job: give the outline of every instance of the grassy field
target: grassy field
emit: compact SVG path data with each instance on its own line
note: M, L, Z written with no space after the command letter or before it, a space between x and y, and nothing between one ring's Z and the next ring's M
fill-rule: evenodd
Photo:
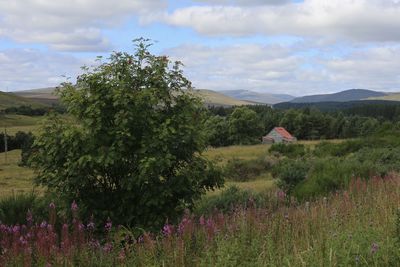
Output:
M7 134L9 135L13 135L17 132L19 131L28 132L33 132L33 133L37 132L39 126L41 121L43 120L43 117L39 116L35 117L30 116L18 115L11 114L9 115L2 115L0 118L0 132L3 132L5 127L7 128Z
M18 166L18 161L19 163L21 150L14 150L7 153L7 162L6 160L5 153L0 153L0 198L3 197L9 196L13 194L32 192L34 188L32 180L34 175L32 170L28 168ZM40 189L36 188L35 191L40 191Z
M28 192L32 191L33 187L32 179L34 175L32 170L28 168L18 166L18 162L20 161L20 150L9 151L7 165L5 162L5 157L4 153L0 153L0 198L4 196L8 196L14 193ZM205 152L205 156L211 160L222 166L228 162L228 160L235 158L246 160L256 159L261 156L267 155L270 145L259 144L261 145L241 146L234 146L218 148L211 148ZM220 193L223 189L234 185L242 189L248 189L257 192L262 192L269 189L275 188L275 182L269 173L265 173L249 181L241 182L230 181L228 176L224 188L214 191L210 191L208 195L214 195ZM26 126L15 126L7 129L8 133L16 132L19 130L32 131L34 132L38 127L34 125ZM302 143L312 147L320 141L302 141ZM26 123L35 122L35 120L27 120ZM333 140L333 142L338 142L341 140Z

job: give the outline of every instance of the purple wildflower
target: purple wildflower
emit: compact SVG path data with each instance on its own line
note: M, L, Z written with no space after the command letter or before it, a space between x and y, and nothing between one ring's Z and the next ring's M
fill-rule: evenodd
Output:
M77 211L78 210L78 206L76 202L74 200L71 205L71 210L73 211Z
M42 221L42 223L40 225L41 228L46 228L47 226L47 222L46 221Z
M12 232L15 233L19 233L20 231L20 226L18 225L16 225L12 227Z
M371 253L374 254L378 251L379 247L377 243L373 243L371 247Z
M111 252L113 247L111 243L109 242L107 242L103 247L103 251L107 253Z
M95 226L94 222L92 221L90 221L87 225L87 229L90 230L94 230Z
M105 225L105 229L108 233L110 231L112 227L112 223L109 217Z
M50 210L51 209L55 209L55 205L52 201L49 205Z
M199 219L199 224L203 226L207 223L206 222L204 216L202 215Z
M172 225L171 225L167 223L168 224L165 224L162 231L165 236L170 236L172 234L173 230L173 229Z
M33 223L33 216L31 211L29 209L26 215L26 220L29 226L30 225Z

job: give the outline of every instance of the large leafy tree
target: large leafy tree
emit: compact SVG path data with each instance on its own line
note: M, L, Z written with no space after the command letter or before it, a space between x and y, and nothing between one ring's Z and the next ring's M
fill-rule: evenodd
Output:
M234 144L246 145L259 143L264 132L264 128L261 121L257 115L257 113L247 107L237 107L232 113L229 117L228 124L229 128L229 132L231 140Z
M191 84L183 75L179 62L171 63L167 57L152 55L149 51L149 43L145 40L138 40L134 54L115 52L104 63L101 58L97 67L84 68L84 73L78 77L76 84L64 83L59 91L61 99L71 117L67 122L58 116L50 118L35 142L32 162L38 171L37 182L58 194L68 201L76 200L80 203L82 211L87 215L92 214L99 219L111 218L116 223L130 226L151 227L159 227L167 218L170 222L179 216L184 209L192 206L193 202L208 190L220 186L223 182L219 172L201 154L207 145L203 127L204 116L203 103L191 93Z

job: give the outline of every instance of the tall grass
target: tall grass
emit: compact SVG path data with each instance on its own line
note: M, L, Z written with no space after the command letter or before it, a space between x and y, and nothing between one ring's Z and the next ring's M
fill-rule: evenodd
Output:
M165 224L164 228L158 233L143 233L138 236L123 228L114 228L110 221L102 227L105 233L101 239L96 239L92 221L82 222L74 215L71 222L58 222L61 226L57 228L54 206L49 206L50 218L48 222L33 222L28 213L27 224L10 226L0 225L0 266L30 266L34 264L41 266L276 266L400 266L399 221L396 215L400 202L400 176L390 175L384 178L374 177L368 180L354 179L347 190L335 193L315 201L301 204L291 201L281 192L271 198L265 206L260 208L248 202L246 208L238 208L228 216L218 212L206 217L186 214L178 225ZM77 207L72 205L73 214Z

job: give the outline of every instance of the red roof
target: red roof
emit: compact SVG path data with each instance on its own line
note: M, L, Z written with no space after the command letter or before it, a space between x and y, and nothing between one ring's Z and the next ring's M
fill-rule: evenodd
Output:
M275 127L274 130L278 133L284 138L288 139L292 139L294 138L285 128L281 127Z

